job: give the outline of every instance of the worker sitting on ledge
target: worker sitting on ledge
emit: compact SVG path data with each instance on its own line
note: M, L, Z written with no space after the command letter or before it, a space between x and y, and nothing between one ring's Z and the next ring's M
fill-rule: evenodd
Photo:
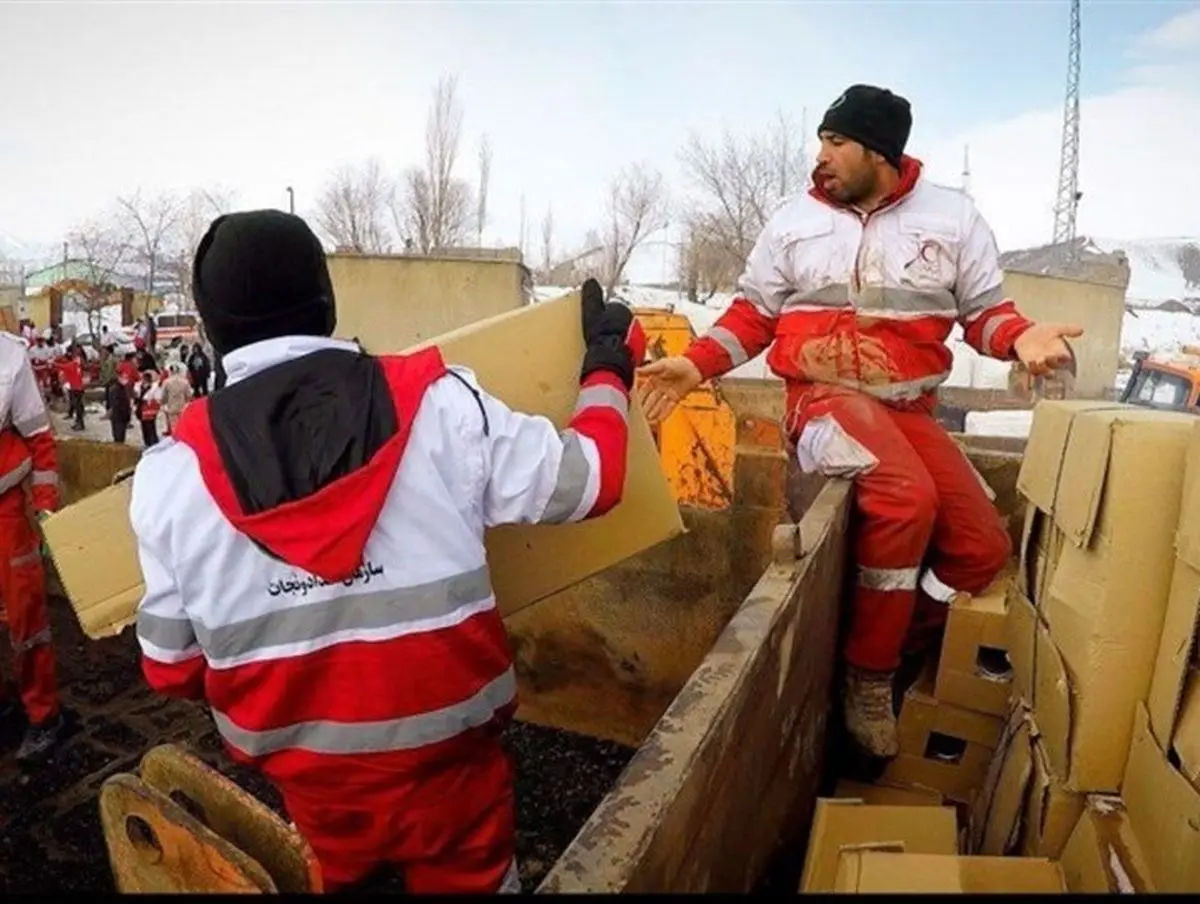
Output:
M437 347L407 355L369 356L355 343L334 339L335 300L322 246L302 219L280 211L254 211L218 217L198 246L192 282L204 330L227 372L227 385L185 407L171 436L145 451L134 473L130 513L146 587L136 621L146 679L160 693L206 701L232 758L255 766L280 789L289 816L314 849L327 891L342 888L386 864L399 867L408 892L520 892L515 853L513 771L500 737L516 706L512 655L492 590L484 545L485 527L507 523L570 522L601 515L619 502L625 480L629 394L646 340L627 306L606 303L594 279L582 287L582 325L586 346L575 413L561 433L548 418L515 413L479 385L470 370L446 366Z
M770 349L767 364L787 385L786 428L803 471L854 479L861 526L856 541L857 585L845 655L844 711L848 732L871 756L892 757L899 751L892 685L911 628L944 621L947 607L958 593L979 593L991 583L1011 556L1011 541L977 471L933 416L937 388L949 375L953 356L945 341L957 321L974 350L1000 360L1019 360L1034 374L1046 373L1070 359L1064 338L1082 335L1080 326L1029 322L1004 294L994 234L965 193L923 179L921 162L904 154L912 122L908 100L878 87L854 85L831 105L818 129L821 146L810 190L784 203L768 221L748 256L735 299L709 332L680 355L643 366L643 404L651 421L661 420L689 391Z

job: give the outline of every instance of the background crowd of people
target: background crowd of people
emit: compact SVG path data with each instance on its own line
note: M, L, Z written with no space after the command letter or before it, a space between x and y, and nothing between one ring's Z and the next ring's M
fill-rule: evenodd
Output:
M153 319L140 319L132 326L132 335L118 334L103 326L99 335L65 340L60 325L39 332L30 320L21 322L21 332L38 386L48 405L64 406L73 431L85 431L85 395L89 389L100 389L104 404L104 419L109 420L112 442L124 444L130 425L135 422L140 426L144 447L156 444L161 436L169 436L188 400L208 394L220 376L203 341L186 342L177 337L164 345L159 343Z

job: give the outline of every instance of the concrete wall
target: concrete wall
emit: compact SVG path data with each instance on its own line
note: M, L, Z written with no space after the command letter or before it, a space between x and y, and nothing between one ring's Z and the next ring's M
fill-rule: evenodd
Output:
M336 336L347 338L357 337L371 352L396 351L480 320L524 306L523 282L525 270L519 262L508 260L469 259L335 253L327 256L337 301L338 317Z
M1072 342L1077 358L1078 371L1073 396L1081 398L1102 398L1113 387L1118 367L1121 332L1125 307L1124 288L1058 277L1010 271L1005 272L1004 285L1006 294L1015 300L1022 313L1035 320L1078 323L1084 327L1085 335Z

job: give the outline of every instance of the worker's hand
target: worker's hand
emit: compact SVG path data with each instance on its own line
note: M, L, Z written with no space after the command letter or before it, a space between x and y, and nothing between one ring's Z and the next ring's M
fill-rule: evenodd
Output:
M642 407L648 420L653 424L666 418L684 397L704 381L698 368L689 358L682 356L661 358L639 369L638 374L645 379L640 395Z
M1081 337L1085 331L1081 326L1073 324L1045 323L1036 323L1019 336L1012 347L1018 359L1033 376L1042 376L1069 363L1073 354L1064 339Z
M645 359L646 339L641 326L628 306L619 302L605 302L600 284L594 279L587 279L581 287L583 332L586 345L581 380L594 371L605 370L618 374L627 388L632 388L635 369Z

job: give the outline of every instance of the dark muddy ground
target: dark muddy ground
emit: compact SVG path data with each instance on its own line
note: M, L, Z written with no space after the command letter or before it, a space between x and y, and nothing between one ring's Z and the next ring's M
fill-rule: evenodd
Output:
M281 805L272 788L255 775L227 761L206 711L187 702L166 700L149 692L141 678L132 632L100 642L85 639L66 601L56 599L51 602L63 698L73 723L71 736L48 765L23 774L13 759L22 725L0 726L0 893L113 890L96 802L101 783L114 772L134 770L142 754L155 744L180 742L277 810ZM518 854L525 890L534 889L617 778L634 751L622 746L554 730L518 723L508 733L517 766ZM11 675L6 643L0 645L0 668L5 676ZM371 885L383 891L396 883L383 876Z

